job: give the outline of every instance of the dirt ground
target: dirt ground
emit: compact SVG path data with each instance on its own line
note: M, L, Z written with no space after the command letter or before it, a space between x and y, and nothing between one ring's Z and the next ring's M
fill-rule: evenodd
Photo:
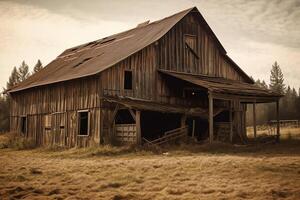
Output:
M131 148L119 148L106 146L92 149L73 149L61 151L41 149L16 151L12 149L0 149L0 199L142 199L256 199L300 199L300 140L283 140L280 144L273 144L250 146L215 145L211 146L205 145L183 146L166 148L164 153L157 154L147 151L136 150Z

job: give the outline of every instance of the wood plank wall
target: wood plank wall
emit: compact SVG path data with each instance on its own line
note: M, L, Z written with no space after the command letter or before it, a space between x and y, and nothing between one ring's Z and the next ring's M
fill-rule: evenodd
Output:
M109 95L126 96L143 99L148 99L153 100L154 94L156 93L155 88L155 78L157 74L156 70L155 55L155 50L154 45L151 45L133 55L123 61L112 67L102 72L100 76L102 90L108 90ZM133 90L124 90L124 71L127 70L132 71L133 85Z
M234 80L245 81L243 77L235 69L224 56L221 52L216 43L208 32L203 27L192 13L185 17L168 32L164 37L159 40L158 53L158 68L162 69L188 73L201 74L213 76L217 77L221 77ZM195 60L194 56L186 56L185 51L186 51L184 39L186 34L196 36L196 52L199 58ZM193 63L189 65L191 66L185 65L188 63Z
M27 116L27 137L32 139L39 145L62 145L71 147L78 146L90 146L100 142L100 123L101 119L99 91L99 76L95 76L93 77L85 78L57 84L35 88L12 94L11 115L11 130L13 131L20 132L20 116ZM85 137L81 136L77 136L77 127L78 123L77 112L79 110L89 110L90 114L90 135ZM46 115L52 115L52 121L54 121L57 117L59 121L51 123L58 123L62 126L52 125L52 130L55 126L56 130L47 131L45 128Z

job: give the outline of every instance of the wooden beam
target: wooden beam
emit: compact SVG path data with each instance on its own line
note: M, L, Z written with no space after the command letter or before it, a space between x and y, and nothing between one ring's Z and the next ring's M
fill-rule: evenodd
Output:
M109 126L112 126L115 119L115 117L119 109L119 104L117 104L113 113L112 116L111 120L109 124L111 125Z
M256 103L253 103L253 125L254 137L256 141L257 135L256 120Z
M141 128L140 119L141 111L138 111L137 109L136 114L136 141L137 145L141 145L141 138L142 140L141 133Z
M230 142L233 143L233 115L232 117L233 113L233 102L231 99L230 104L229 116L230 126Z
M277 100L276 103L276 111L277 125L277 138L276 136L277 142L280 142L280 123L279 108L279 100Z
M210 92L208 96L209 98L209 138L210 144L212 144L214 135L213 124L213 98Z
M193 120L192 123L193 123L192 126L192 138L196 137L195 136L195 120Z
M136 116L132 109L129 109L129 111L134 120L136 121Z
M184 113L181 118L181 127L185 127L186 125L186 119L187 117Z

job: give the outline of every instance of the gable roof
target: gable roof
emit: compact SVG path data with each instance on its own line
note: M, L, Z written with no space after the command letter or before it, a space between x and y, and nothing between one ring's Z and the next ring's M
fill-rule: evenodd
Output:
M194 12L197 13L201 20L217 43L223 54L226 55L226 51L208 25L205 20L196 7L194 7L157 21L150 23L146 23L132 29L94 41L71 48L66 50L39 72L31 76L27 79L9 90L7 92L11 93L39 86L65 81L90 76L99 73L123 60L160 39L163 36L177 23L190 12ZM235 68L245 77L249 77L236 64Z

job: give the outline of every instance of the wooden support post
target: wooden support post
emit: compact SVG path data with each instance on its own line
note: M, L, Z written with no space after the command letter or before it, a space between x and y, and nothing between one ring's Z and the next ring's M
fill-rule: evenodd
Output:
M182 115L181 120L181 127L185 127L186 125L186 117L187 119L186 115Z
M209 141L211 145L213 142L214 133L213 130L213 98L212 96L210 92L208 98L209 96Z
M195 120L193 120L192 123L193 123L192 126L192 138L196 137L195 136Z
M256 103L253 103L253 124L254 138L256 140L257 135L256 120Z
M229 114L230 128L230 142L233 143L233 115L232 117L233 113L233 103L234 102L230 101L230 107Z
M280 142L280 124L279 109L279 100L277 100L276 103L276 111L277 125L277 138L276 136L277 142Z
M136 139L137 145L141 145L142 138L141 137L141 131L140 116L141 115L140 111L137 110L136 113L135 117L136 115Z

